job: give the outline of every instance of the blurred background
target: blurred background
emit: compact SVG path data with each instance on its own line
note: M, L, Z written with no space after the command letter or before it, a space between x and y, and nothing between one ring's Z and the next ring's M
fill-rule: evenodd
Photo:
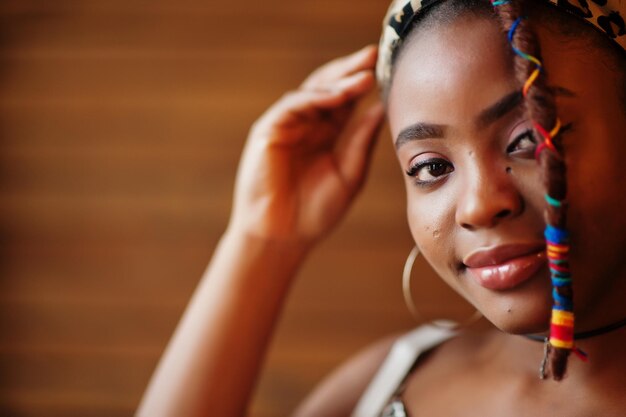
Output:
M237 161L251 123L284 91L295 88L308 73L322 63L376 41L388 0L217 1L213 0L0 0L0 243L1 247L0 304L0 416L131 416L158 360L227 223ZM403 305L399 276L412 243L405 221L403 180L386 131L377 149L368 186L338 230L314 252L301 272L282 317L251 410L251 416L285 416L324 375L356 351L383 336L410 329L415 323ZM451 296L433 277L422 279L417 297L427 313L443 315L441 307Z

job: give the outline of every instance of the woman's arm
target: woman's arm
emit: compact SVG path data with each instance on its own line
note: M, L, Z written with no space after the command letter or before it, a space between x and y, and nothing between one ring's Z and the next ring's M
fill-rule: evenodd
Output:
M350 56L333 61L313 73L298 90L287 94L266 112L253 126L241 160L236 186L234 205L229 225L155 372L137 413L146 417L182 415L187 416L239 416L244 415L277 319L297 270L314 244L327 234L342 217L363 184L374 140L382 120L381 104L374 104L356 124L350 122L357 104L374 86L373 70L377 49L368 47Z
M172 339L163 356L142 403L138 415L147 417L166 416L207 416L211 415L236 416L244 414L263 356L292 277L304 255L302 251L279 243L273 244L257 238L228 231L223 237L211 263L200 283Z

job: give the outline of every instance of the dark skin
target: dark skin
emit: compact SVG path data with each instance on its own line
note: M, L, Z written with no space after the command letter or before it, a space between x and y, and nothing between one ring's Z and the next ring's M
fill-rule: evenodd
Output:
M427 165L406 176L409 226L416 243L436 271L453 288L484 313L487 319L506 333L496 331L458 338L438 348L411 376L404 398L411 416L487 416L622 415L626 405L623 393L626 358L617 353L626 341L624 329L578 343L593 358L586 364L572 356L567 377L563 382L538 381L537 374L542 345L513 334L546 332L551 305L547 267L519 286L505 291L490 290L477 285L467 274L462 264L463 257L474 248L542 240L544 203L539 168L533 157L534 143L521 135L530 125L519 105L487 121L480 115L518 87L510 67L510 55L505 45L493 40L502 38L498 28L491 20L465 18L410 39L398 61L388 101L389 119L403 172L422 161L436 159L436 165ZM621 162L626 153L623 139L626 119L616 86L616 74L583 49L563 50L554 34L538 29L551 85L558 86L557 107L564 124L572 124L564 137L571 205L570 216L577 330L595 329L626 317L623 299L626 290L622 254L626 244L625 199L619 194L624 178ZM413 140L396 140L403 130L420 122L441 126L441 132L414 135Z

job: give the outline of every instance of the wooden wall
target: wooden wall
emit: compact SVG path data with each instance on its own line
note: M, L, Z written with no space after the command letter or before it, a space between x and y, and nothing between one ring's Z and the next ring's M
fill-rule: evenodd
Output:
M0 416L127 416L133 413L153 369L227 222L237 160L251 122L284 91L294 87L318 64L376 41L387 0L218 1L214 0L0 0L0 220L1 269L0 282ZM346 221L307 261L281 320L251 412L255 416L285 416L324 374L359 348L388 333L410 328L414 324L402 303L400 287L401 266L412 245L405 221L402 178L385 132L377 150L369 184Z

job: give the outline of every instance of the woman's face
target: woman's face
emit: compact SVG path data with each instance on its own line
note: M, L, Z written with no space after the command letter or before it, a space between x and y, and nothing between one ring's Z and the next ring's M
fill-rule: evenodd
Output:
M451 24L420 32L406 44L397 62L388 101L389 119L399 162L405 174L408 219L412 234L422 253L442 278L500 328L513 333L546 331L551 307L551 288L545 255L543 211L545 204L540 168L534 158L535 144L512 71L510 51L498 26L489 20L464 17ZM567 155L570 209L569 222L572 235L572 267L574 278L575 302L579 323L604 324L611 312L605 305L616 293L624 295L622 251L626 245L625 204L621 186L624 174L620 166L625 155L623 135L626 122L611 72L580 52L566 51L540 30L539 34L551 86L556 87L558 112L563 123L572 127L562 134ZM622 318L624 307L617 307L616 318Z

